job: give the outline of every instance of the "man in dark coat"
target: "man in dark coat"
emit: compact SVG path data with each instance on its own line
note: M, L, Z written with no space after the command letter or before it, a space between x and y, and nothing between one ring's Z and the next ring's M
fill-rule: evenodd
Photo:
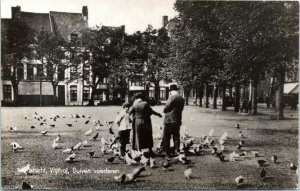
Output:
M170 95L163 111L165 114L164 122L163 143L164 150L166 153L167 157L170 157L171 152L170 149L170 142L171 136L172 136L174 144L175 152L179 152L180 142L180 127L182 123L182 113L184 106L184 98L180 95L179 95L177 86L173 84L173 85L170 86Z

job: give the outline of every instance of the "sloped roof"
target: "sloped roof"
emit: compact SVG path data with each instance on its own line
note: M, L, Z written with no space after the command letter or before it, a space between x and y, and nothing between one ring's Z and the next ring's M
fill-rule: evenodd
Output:
M51 32L51 29L49 15L48 13L39 13L25 12L21 12L21 18L22 18L28 23L31 28L38 32L39 31L43 28L45 30Z
M53 27L53 31L56 35L60 36L66 40L67 40L69 35L72 33L78 33L83 29L87 28L89 26L88 25L87 21L84 20L82 14L80 13L76 13L58 12L50 11L50 13L51 23Z
M284 86L284 94L297 94L299 92L298 87L299 83L285 83Z

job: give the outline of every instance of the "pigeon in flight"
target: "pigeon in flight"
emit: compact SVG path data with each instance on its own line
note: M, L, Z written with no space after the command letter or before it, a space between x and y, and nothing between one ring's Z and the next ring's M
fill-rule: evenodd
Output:
M75 158L76 154L74 152L66 158L66 162L70 163L75 161Z
M98 137L99 135L98 131L94 136L89 139L91 140L95 141Z
M89 130L84 133L84 135L89 136L92 134L92 129Z
M55 142L59 142L61 139L61 137L59 133L57 137L54 141Z
M44 131L40 132L41 134L41 135L45 136L48 132L49 131Z
M16 132L17 131L17 127L10 127L10 130L8 131L12 132Z
M82 144L82 142L80 142L74 146L73 149L74 150L79 150Z

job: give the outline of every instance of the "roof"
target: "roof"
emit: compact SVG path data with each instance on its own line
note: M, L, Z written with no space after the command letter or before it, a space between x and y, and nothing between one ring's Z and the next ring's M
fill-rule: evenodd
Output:
M299 83L297 82L295 83L285 83L284 86L284 94L297 94L299 92L298 87Z
M48 13L39 13L25 12L21 12L21 18L23 18L28 23L31 28L37 31L40 31L42 28L47 31L51 32L51 29L49 15Z
M88 25L87 21L83 19L83 17L81 13L74 13L58 12L50 11L51 25L52 23L54 33L59 36L67 40L69 35L72 33L77 33L77 34L83 29L87 28L89 26Z

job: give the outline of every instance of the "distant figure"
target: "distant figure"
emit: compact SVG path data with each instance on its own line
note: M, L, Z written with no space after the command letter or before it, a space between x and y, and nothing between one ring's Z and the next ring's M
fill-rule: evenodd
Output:
M157 116L162 117L163 116L159 113L154 111L146 101L145 97L140 93L134 97L134 102L132 107L128 110L129 115L133 115L133 126L132 124L133 132L133 139L132 146L133 150L137 150L141 151L143 149L149 149L149 152L151 156L153 154L152 150L153 144L152 125L151 120L151 115L153 114Z
M170 88L170 95L164 109L165 117L164 121L163 142L164 151L166 152L167 158L170 157L170 142L171 136L172 136L174 144L175 149L176 150L174 151L179 153L180 141L180 127L182 123L182 113L184 106L184 98L178 93L178 89L176 85L171 85Z
M270 108L270 98L269 94L266 94L266 102L267 108Z
M114 123L118 125L118 132L120 140L120 152L122 157L125 157L126 145L130 143L129 142L130 136L131 126L130 121L131 123L130 117L128 113L128 111L131 105L127 102L126 102L122 105L123 109L122 112L121 110Z

